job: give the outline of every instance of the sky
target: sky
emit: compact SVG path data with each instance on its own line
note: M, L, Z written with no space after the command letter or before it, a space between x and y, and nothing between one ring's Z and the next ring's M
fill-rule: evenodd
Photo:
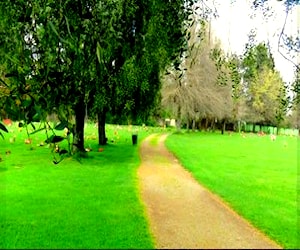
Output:
M269 43L275 62L275 67L280 73L285 82L292 82L294 78L294 71L295 69L292 63L285 59L278 51L278 46L279 36L284 24L285 17L286 15L285 8L281 2L273 0L268 1L273 11L267 13L272 15L266 18L265 19L262 10L255 10L251 9L251 1L247 0L226 1L222 0L212 1L217 10L219 17L211 20L211 27L214 34L220 41L225 52L242 55L245 50L245 45L248 41L248 35L251 29L256 29L256 39L257 43L265 41ZM286 34L295 36L300 27L300 6L298 5L289 13L286 25L285 32ZM296 63L300 60L299 55L294 54L295 58L291 59ZM287 53L287 51L280 49L287 57L292 58ZM229 2L235 2L232 4Z

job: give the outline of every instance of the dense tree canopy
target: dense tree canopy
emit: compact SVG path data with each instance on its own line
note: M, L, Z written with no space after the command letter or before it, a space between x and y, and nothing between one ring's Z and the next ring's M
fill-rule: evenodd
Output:
M117 114L130 115L134 118L142 114L146 115L156 101L156 97L160 86L159 76L164 67L182 54L185 41L184 22L190 14L184 1L147 1L123 0L97 1L89 0L67 1L40 0L34 1L21 0L12 2L7 0L1 3L1 14L2 18L0 22L1 32L0 40L1 48L1 94L6 97L4 109L12 119L23 120L27 123L46 119L46 114L57 113L60 120L70 128L71 117L75 114L74 139L74 144L79 150L83 150L84 117L87 107L91 114L98 114L101 136L99 143L105 143L105 115L107 111Z
M244 120L261 124L278 125L283 118L285 110L285 106L281 104L286 102L286 97L285 86L279 74L275 69L274 60L268 48L265 44L261 43L256 46L250 47L246 52L244 57L242 66L243 68L243 77L244 95L246 108L246 112L242 116Z

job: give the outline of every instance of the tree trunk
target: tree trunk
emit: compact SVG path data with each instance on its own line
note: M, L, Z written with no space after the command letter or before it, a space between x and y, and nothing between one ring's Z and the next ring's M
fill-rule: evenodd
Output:
M209 122L208 118L205 118L205 130L208 131L208 126Z
M85 107L84 102L85 101L81 100L76 104L75 109L75 124L73 132L74 133L73 150L74 152L79 151L83 152L85 151L84 146L84 131L85 111Z
M238 131L240 134L241 130L241 121L239 120L237 124L238 124Z
M189 126L190 128L189 124L189 120L187 118L186 129L188 133L189 131Z
M199 131L202 131L202 128L201 119L197 121L197 126Z
M104 111L100 112L98 112L98 139L99 145L105 145L107 142L106 134L105 132L105 128L106 112Z
M222 127L222 130L221 132L223 135L226 129L226 120L224 119Z
M194 118L192 121L192 131L195 132L195 126L196 128L195 120Z
M176 120L176 125L177 131L180 131L181 129L181 120L179 119Z
M212 119L211 122L211 126L212 132L215 132L215 119Z

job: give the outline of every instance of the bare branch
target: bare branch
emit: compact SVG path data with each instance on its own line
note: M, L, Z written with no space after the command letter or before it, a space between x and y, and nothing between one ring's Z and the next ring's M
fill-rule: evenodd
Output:
M286 13L284 23L279 36L278 43L278 49L277 47L278 52L282 55L281 56L290 62L299 70L299 65L285 55L284 54L280 49L281 45L280 46L281 39L283 39L284 34L287 21L288 16L289 14L290 8L287 4L286 9Z

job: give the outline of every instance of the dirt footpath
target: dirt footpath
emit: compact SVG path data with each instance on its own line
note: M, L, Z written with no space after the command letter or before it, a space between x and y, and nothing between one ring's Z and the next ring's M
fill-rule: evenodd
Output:
M155 247L168 249L177 248L215 248L213 249L228 248L268 249L281 247L269 239L252 226L245 220L239 216L216 196L197 183L190 173L183 168L172 154L168 152L164 145L164 141L168 135L160 135L154 134L145 139L141 144L140 152L142 163L138 171L139 182L142 201L144 202L146 209L146 213L149 219L150 227L155 240ZM158 137L158 143L155 143L155 137Z

